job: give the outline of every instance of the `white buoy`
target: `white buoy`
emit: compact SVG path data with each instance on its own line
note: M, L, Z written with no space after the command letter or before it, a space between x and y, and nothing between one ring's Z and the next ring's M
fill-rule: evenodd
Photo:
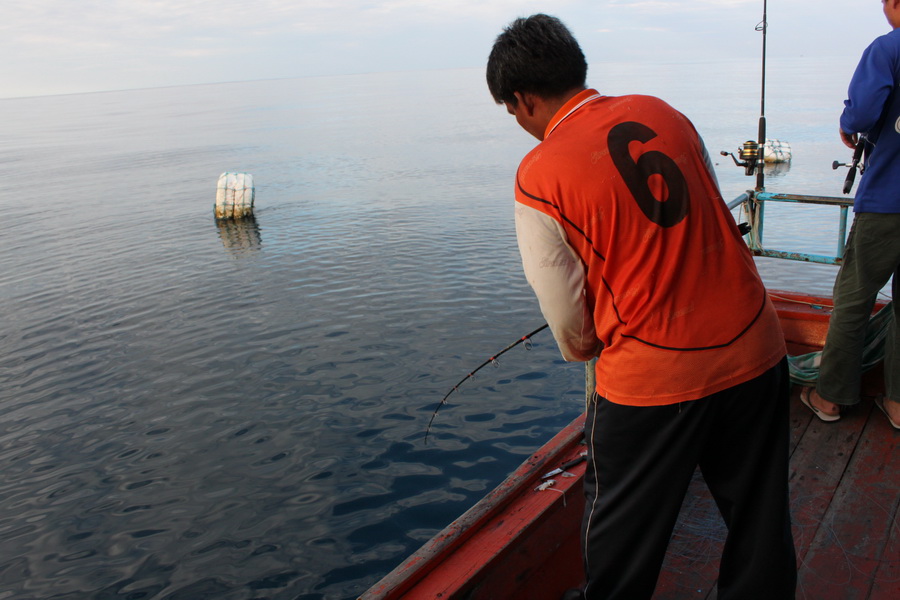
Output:
M790 162L792 157L792 151L789 143L767 138L764 148L764 162L769 163L781 163Z
M252 175L247 173L226 172L221 174L218 180L215 207L215 219L232 219L241 218L252 215L255 196L255 191Z

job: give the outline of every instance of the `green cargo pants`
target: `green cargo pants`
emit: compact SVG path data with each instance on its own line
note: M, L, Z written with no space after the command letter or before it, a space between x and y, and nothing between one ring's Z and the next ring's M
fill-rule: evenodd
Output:
M856 213L854 219L846 248L843 262L834 285L834 309L830 322L825 346L822 355L817 390L823 398L839 405L852 405L859 402L862 370L862 355L866 324L871 314L879 292L893 275L892 291L895 302L893 306L893 317L885 344L885 357L884 362L886 398L900 403L900 347L898 343L896 326L900 310L900 214Z

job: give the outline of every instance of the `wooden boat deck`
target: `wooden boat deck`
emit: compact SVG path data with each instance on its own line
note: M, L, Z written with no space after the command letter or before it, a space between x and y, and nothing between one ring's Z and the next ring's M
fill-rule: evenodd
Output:
M799 387L794 390L791 405L791 509L798 560L797 599L841 599L897 600L900 594L900 434L891 428L884 416L868 397L836 423L822 423L798 400ZM654 598L664 600L691 598L716 599L715 584L725 528L701 477L697 474L683 506Z
M822 423L799 400L799 387L795 387L791 400L791 510L798 561L797 600L897 600L900 596L900 434L894 431L868 395L837 423ZM579 534L583 500L584 463L570 469L576 478L560 479L553 489L537 492L541 474L578 456L583 449L583 414L528 460L510 478L361 598L365 600L486 599L555 600L567 589L581 585L583 578ZM719 560L726 533L724 523L698 471L687 493L654 594L654 600L715 600Z
M872 399L883 390L883 372L880 365L865 376L862 402L844 415L839 422L822 423L799 400L800 386L794 386L791 401L791 458L790 465L791 511L798 562L798 600L897 600L900 596L900 434L893 430ZM667 555L654 598L661 600L692 598L715 600L715 583L725 530L716 506L697 472L685 500ZM770 295L778 310L790 354L797 355L820 349L824 345L830 306L790 292L771 291Z

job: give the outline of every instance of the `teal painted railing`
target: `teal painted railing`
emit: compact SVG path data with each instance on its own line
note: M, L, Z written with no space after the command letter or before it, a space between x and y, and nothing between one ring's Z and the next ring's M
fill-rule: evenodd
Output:
M788 194L779 194L750 190L736 198L727 205L731 209L743 204L743 210L749 219L750 231L747 235L747 243L754 255L758 256L827 264L840 265L844 254L848 213L853 204L853 198L843 198L823 196ZM839 228L836 251L834 256L780 250L763 247L765 204L772 201L833 206L840 208Z

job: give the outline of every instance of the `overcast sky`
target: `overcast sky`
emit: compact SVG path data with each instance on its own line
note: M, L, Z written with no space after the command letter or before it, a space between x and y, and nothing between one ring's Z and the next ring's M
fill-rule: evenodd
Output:
M720 57L754 58L760 54L761 36L753 30L762 17L763 0L242 0L0 0L0 98L234 81L410 70L482 67L495 36L513 18L543 11L560 17L576 34L590 63L613 61L689 61ZM871 39L888 31L879 0L768 0L769 60L810 54L858 56Z

